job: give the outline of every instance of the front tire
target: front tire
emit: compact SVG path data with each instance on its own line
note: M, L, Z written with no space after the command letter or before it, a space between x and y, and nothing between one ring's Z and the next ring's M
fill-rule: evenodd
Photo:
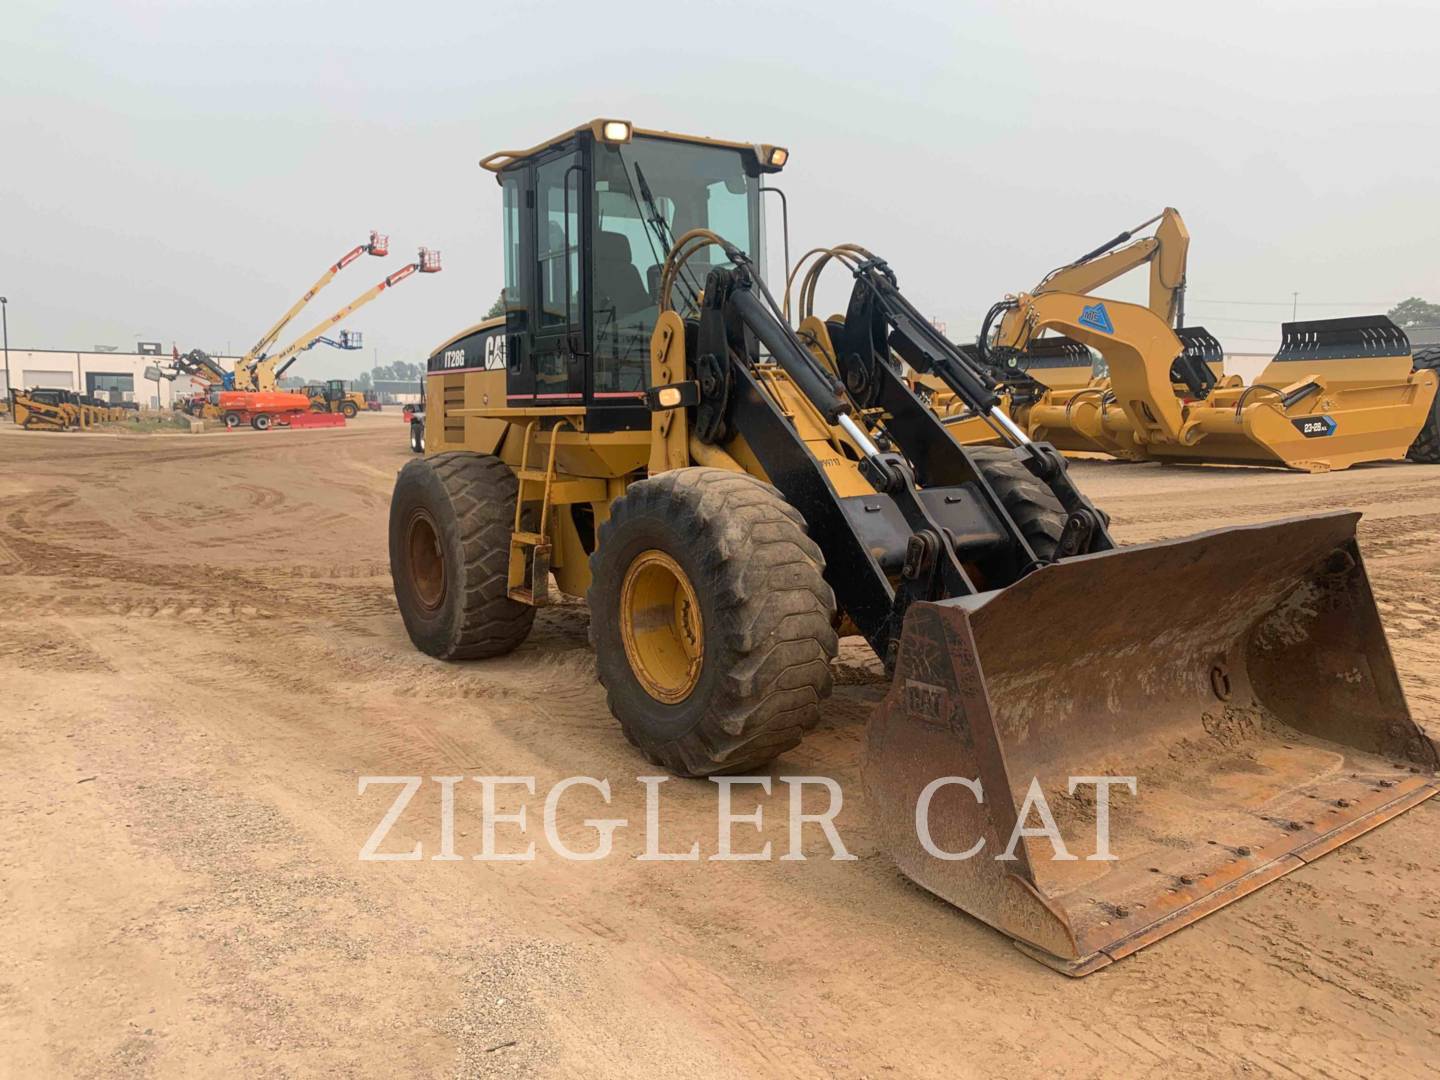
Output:
M424 453L424 431L422 423L413 422L409 425L410 435L410 447L413 453Z
M389 525L389 553L395 596L409 636L418 649L437 658L452 660L492 657L511 652L529 636L536 609L508 597L509 548L518 483L512 470L496 457L465 452L451 452L410 461L400 472L392 498Z
M1030 473L1010 447L967 447L969 453L1038 558L1046 562L1053 561L1068 516L1058 499L1047 486Z
M1430 413L1407 453L1409 459L1418 463L1429 464L1440 464L1440 391L1431 404ZM1440 370L1440 346L1423 347L1414 353L1413 370Z
M833 593L823 577L824 561L819 548L807 535L804 519L773 487L753 477L719 468L679 469L632 484L612 508L591 558L590 637L610 708L628 738L653 763L686 777L738 772L760 766L797 745L819 720L820 706L832 689L830 663L837 651Z

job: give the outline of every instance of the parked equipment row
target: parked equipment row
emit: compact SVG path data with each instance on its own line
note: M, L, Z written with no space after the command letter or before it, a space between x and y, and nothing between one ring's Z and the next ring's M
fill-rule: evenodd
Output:
M35 388L27 390L11 389L9 396L9 412L15 423L26 430L86 430L99 423L138 419L140 407L134 402L108 403L89 395L81 395L71 390L54 388Z

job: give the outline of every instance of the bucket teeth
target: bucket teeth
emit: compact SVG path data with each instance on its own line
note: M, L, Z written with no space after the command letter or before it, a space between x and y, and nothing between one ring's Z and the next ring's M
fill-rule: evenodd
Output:
M1373 315L1321 320L1282 323L1282 341L1274 359L1280 361L1410 356L1411 348L1407 333L1385 315Z

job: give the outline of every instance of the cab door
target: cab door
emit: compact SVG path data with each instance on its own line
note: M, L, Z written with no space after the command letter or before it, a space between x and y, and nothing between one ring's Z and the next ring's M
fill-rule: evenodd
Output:
M534 169L534 299L528 364L533 380L534 404L541 407L583 403L586 386L584 246L586 209L583 157L574 145L536 161Z

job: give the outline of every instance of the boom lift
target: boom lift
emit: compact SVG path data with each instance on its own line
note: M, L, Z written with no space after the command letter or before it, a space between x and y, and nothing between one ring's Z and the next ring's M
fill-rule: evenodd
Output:
M270 392L276 390L278 381L303 351L307 349L336 325L392 287L415 273L428 274L441 271L440 252L421 247L415 261L400 268L360 295L277 353L238 363L235 374L235 389L245 391Z
M1103 515L1075 486L1058 451L1028 438L1003 411L990 374L936 331L905 298L885 262L857 248L846 317L791 327L754 268L763 261L759 182L789 158L785 149L633 129L628 122L600 119L528 149L487 156L505 202L506 338L496 366L459 348L428 376L426 454L401 470L390 506L390 560L399 610L415 646L445 660L498 656L521 645L552 588L588 599L598 675L625 736L652 762L687 776L761 769L817 724L829 693L838 629L861 634L893 675L888 697L869 724L866 780L877 830L904 873L1069 974L1084 974L1158 939L1437 793L1437 747L1409 715L1359 557L1353 513L1323 514L1118 550ZM1002 433L1005 447L963 447L911 389L892 354L945 387ZM1095 820L1068 777L1136 776L1139 794L1110 809L1113 861L1072 827ZM1037 790L1069 810L1067 847L1090 858L1060 862L1026 824Z
M267 351L278 339L281 332L315 296L329 284L338 273L364 254L382 257L388 255L388 236L372 230L368 242L353 248L328 268L321 276L281 317L244 356L237 364L237 370L250 368L265 357Z

